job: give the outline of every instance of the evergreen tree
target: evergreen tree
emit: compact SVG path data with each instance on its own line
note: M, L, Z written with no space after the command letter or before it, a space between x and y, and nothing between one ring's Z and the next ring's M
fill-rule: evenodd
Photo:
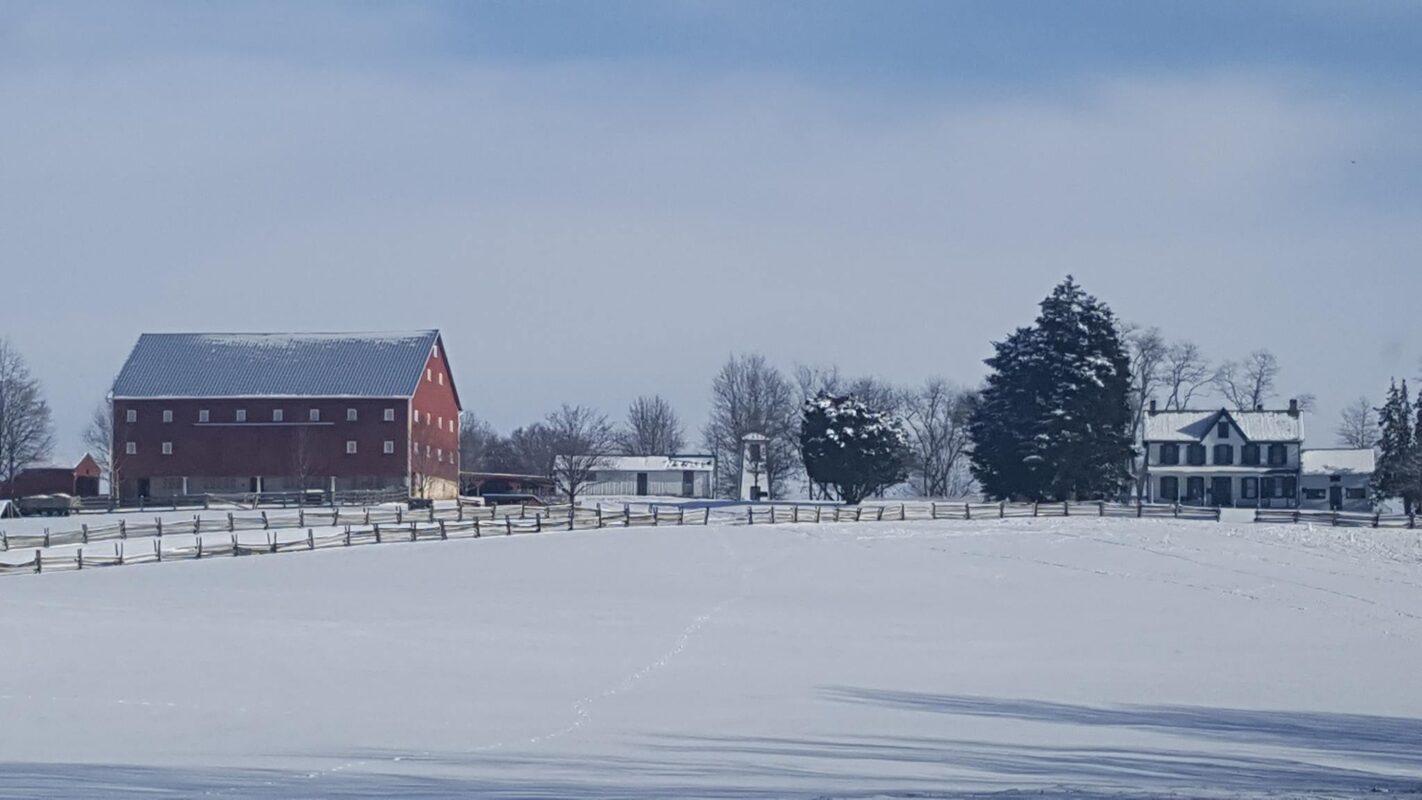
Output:
M1379 439L1377 464L1372 481L1372 489L1375 499L1380 502L1395 497L1402 499L1405 513L1412 513L1418 493L1417 441L1405 379L1400 388L1395 381L1390 385L1385 402L1378 412Z
M906 479L908 460L907 436L899 422L888 414L871 408L852 395L837 396L822 392L804 403L800 439L803 459L809 478L818 484L834 486L841 500L851 504Z
M974 440L973 473L989 496L1063 500L1108 497L1118 494L1126 484L1131 454L1129 391L1129 361L1112 311L1068 277L1041 304L1041 312L1032 327L1018 329L1002 342L994 343L995 355L986 361L992 371L970 424Z

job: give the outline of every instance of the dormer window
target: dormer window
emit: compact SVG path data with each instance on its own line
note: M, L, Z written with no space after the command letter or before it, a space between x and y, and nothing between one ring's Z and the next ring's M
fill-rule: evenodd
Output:
M1221 420L1217 426L1217 438L1226 439L1230 437L1230 423L1226 420Z

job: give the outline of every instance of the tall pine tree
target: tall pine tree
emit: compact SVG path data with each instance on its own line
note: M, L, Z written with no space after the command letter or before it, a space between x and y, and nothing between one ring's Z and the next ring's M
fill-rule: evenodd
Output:
M1400 388L1394 380L1389 389L1385 402L1378 410L1379 437L1377 462L1372 481L1372 491L1376 500L1380 502L1393 498L1402 498L1405 513L1412 513L1418 493L1418 443L1405 379Z
M1129 361L1111 310L1068 277L1041 304L1041 312L1033 326L1019 329L1002 342L994 343L995 355L985 361L992 370L970 424L974 444L972 472L991 497L1067 500L1116 496L1127 482L1130 457Z

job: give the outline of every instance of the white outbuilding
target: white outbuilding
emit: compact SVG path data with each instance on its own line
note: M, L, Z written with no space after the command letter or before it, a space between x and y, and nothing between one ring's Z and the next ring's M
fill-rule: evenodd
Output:
M635 496L709 498L713 496L715 480L716 458L711 455L698 454L686 455L675 454L663 456L605 456L600 459L583 494L590 496Z
M1374 509L1369 485L1376 467L1376 453L1370 448L1344 448L1340 449L1306 449L1301 452L1300 494L1302 508L1327 510L1368 512Z

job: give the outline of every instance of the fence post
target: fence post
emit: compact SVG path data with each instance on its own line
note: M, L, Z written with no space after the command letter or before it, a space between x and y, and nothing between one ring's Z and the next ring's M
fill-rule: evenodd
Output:
M81 535L83 544L88 544L89 540L89 536L88 527L87 523L81 523Z
M155 517L156 529L157 534L157 538L161 539L163 535L162 517Z
M126 520L120 519L119 523L120 539L126 540L127 536L126 531Z
M304 508L298 508L298 527L305 527L304 514Z
M1137 503L1137 518L1143 517L1143 504L1142 500L1138 498Z
M512 531L512 516L505 516L506 528L506 535L511 535Z
M542 533L542 527L541 523L542 515L537 513L535 516L535 533Z
M48 549L51 545L51 536L50 529L46 527L43 531L43 547Z
M1337 527L1339 522L1339 513L1336 511L1332 511L1332 526Z
M799 508L798 504L792 504L792 523L799 523Z
M882 504L877 510L876 521L883 521L884 507Z
M403 524L403 508L396 506L396 524Z
M124 550L121 543L115 543L115 547L118 565L124 565Z
M1033 501L1033 512L1032 516L1037 517L1039 513L1039 501Z
M938 517L936 506L936 502L930 502L931 515L931 519L936 520Z
M630 527L630 508L628 504L624 504L623 514L624 518L624 527Z
M1070 516L1069 501L1065 500L1063 502L1063 516Z
M821 523L821 518L822 506L816 505L815 508L815 523ZM709 515L709 506L708 508L708 517Z
M1005 518L1005 503L1006 503L1005 499L999 501L999 518Z
M1380 512L1375 512L1372 527L1377 529L1380 525Z
M481 523L477 516L474 520L474 534L475 538L480 538L482 534L481 533Z
M448 537L445 520L439 520L438 524L440 535L441 540L447 540Z
M161 539L156 537L153 541L156 560L159 564L163 561L162 556Z
M1175 518L1178 518L1180 514L1180 505L1177 500L1173 507L1173 514Z
M418 531L416 522L412 520L410 524L410 541L413 542L417 540Z
M374 535L376 543L381 543L382 541L379 524L377 523L372 525Z
M0 551L8 551L9 547L7 534L2 530L0 530Z
M77 549L76 558L76 567L79 571L83 569L83 547Z
M201 536L195 538L196 550L196 558L200 560L203 556L203 542Z
M971 520L971 508L970 503L965 501L964 506L964 520Z
M1408 528L1410 529L1415 528L1415 514L1408 514Z
M35 573L39 575L42 571L42 551L38 549L35 552L34 561Z
M597 529L601 529L603 526L603 516L600 501L595 504Z
M457 521L462 522L464 518L464 505L463 500L457 499Z
M747 525L754 525L753 512L753 507L749 505L747 507Z
M685 506L679 506L679 516L678 525L685 525Z
M1104 517L1104 513L1105 503L1103 499L1102 501L1098 501L1098 517Z
M435 521L435 510L434 505L432 500L429 508L428 521L432 523Z
M900 521L906 521L906 504L902 503L900 505Z
M315 550L314 539L314 530L308 527L307 541L309 550Z
M266 511L264 510L260 512L263 526L263 530L269 529L269 522Z

